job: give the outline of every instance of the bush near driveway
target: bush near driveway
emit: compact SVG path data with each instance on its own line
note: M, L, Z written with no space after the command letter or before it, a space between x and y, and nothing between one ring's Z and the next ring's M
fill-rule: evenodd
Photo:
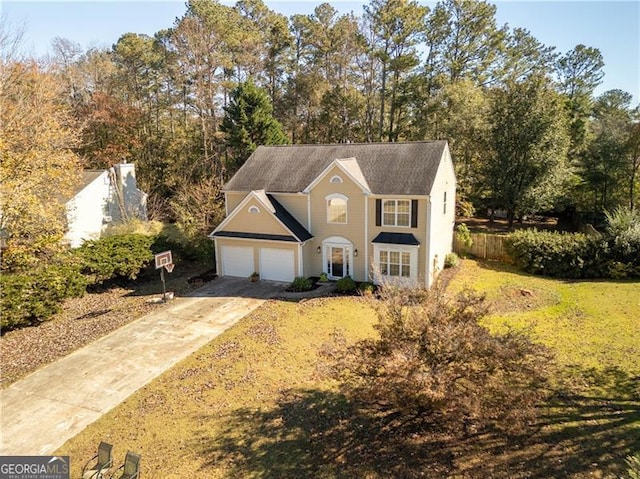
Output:
M294 278L288 289L289 291L298 292L303 292L311 290L313 286L312 282L310 279L301 276Z
M98 284L113 278L135 279L142 269L152 261L153 255L150 248L154 237L140 234L128 234L107 237L86 242L79 248L57 256L50 263L28 272L5 274L0 274L0 285L2 289L2 301L0 301L0 324L4 330L38 323L48 319L60 310L64 299L83 296L89 284Z
M0 325L3 330L25 326L45 320L59 311L63 300L72 297L80 297L84 294L87 284L86 278L80 274L78 265L67 256L55 263L38 268L27 273L0 274L0 286L2 290L2 301L0 301Z
M151 236L139 234L129 234L125 235L112 236L85 242L81 247L74 251L82 265L82 273L94 283L101 283L107 280L120 277L120 278L135 279L143 268L153 260L153 255L151 247L155 239Z

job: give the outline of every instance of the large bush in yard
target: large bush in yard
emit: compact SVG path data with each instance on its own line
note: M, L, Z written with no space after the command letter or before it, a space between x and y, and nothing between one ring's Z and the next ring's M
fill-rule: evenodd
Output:
M6 274L0 274L0 285L2 289L2 301L0 301L0 323L3 329L10 329L36 323L47 319L60 310L63 300L70 297L79 297L84 294L87 284L85 277L80 274L78 266L69 257L64 260L58 260L54 263L24 273Z
M135 279L142 268L149 264L153 257L151 247L154 237L138 234L128 234L124 235L112 236L85 242L76 252L82 264L82 273L89 277L93 283L100 283L113 278L122 278Z
M555 277L576 278L593 278L606 276L608 257L608 249L607 242L599 237L576 233L560 233L531 229L517 231L509 236L506 245L509 253L519 267L525 271L535 274Z
M604 236L591 236L579 233L565 233L531 230L521 230L510 235L506 243L508 251L518 266L525 271L546 276L570 278L593 278L610 277L615 278L640 277L640 213L619 209L607 215L608 228Z
M606 214L607 222L607 233L609 236L609 275L615 278L634 277L640 277L640 210L631 210L624 208L619 208L611 212Z
M447 298L439 287L432 291L399 289L386 285L380 291L380 299L377 303L379 338L365 340L347 348L325 349L325 355L334 356L333 375L342 381L344 393L349 398L387 417L397 417L398 424L411 425L413 430L425 430L435 426L452 432L495 427L508 431L519 431L534 415L535 407L546 395L546 379L550 356L546 348L533 343L522 333L511 331L501 334L492 334L478 322L486 312L483 297L467 290L453 299Z

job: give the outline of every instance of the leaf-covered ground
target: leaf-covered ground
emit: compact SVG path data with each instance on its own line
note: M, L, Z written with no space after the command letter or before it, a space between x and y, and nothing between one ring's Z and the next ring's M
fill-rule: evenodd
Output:
M535 339L547 344L558 354L558 394L541 409L540 418L527 435L509 438L488 434L454 438L438 433L420 435L398 429L392 418L372 416L344 400L336 384L319 376L319 350L339 332L350 341L374 335L375 314L370 304L359 298L325 298L298 303L273 300L144 388L67 443L57 453L71 455L73 476L93 453L100 439L114 444L117 463L129 448L142 454L142 477L175 478L307 478L439 478L448 477L481 478L618 478L624 469L624 457L640 449L639 344L640 282L565 282L523 275L501 265L465 260L449 286L452 292L468 284L487 291L495 313L485 321L490 328L528 327Z
M47 321L34 326L6 332L0 338L0 358L2 358L2 373L0 377L0 388L4 388L39 368L54 361L134 320L163 306L163 303L153 302L161 297L162 285L158 273L157 278L152 274L138 281L132 281L123 286L111 285L86 294L81 298L74 298L66 300L62 311ZM188 283L187 279L203 269L201 265L182 263L172 274L166 274L167 290L182 294L195 289L196 285Z

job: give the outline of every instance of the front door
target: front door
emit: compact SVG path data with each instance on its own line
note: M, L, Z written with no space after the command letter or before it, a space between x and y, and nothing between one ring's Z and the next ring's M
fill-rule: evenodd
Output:
M322 244L322 251L323 271L331 279L340 279L344 277L353 275L353 244L348 239L337 236L333 236L324 240Z
M345 276L345 248L343 247L330 246L329 249L330 249L328 269L328 275L333 278L341 278Z

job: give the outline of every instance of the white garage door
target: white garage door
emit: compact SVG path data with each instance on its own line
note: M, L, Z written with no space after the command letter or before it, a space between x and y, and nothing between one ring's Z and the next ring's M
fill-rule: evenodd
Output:
M222 252L222 257L223 275L228 276L249 277L254 271L254 256L253 247L231 246L223 245Z
M290 282L295 278L294 266L294 252L291 250L268 248L262 248L260 251L260 275L261 279L276 281Z

